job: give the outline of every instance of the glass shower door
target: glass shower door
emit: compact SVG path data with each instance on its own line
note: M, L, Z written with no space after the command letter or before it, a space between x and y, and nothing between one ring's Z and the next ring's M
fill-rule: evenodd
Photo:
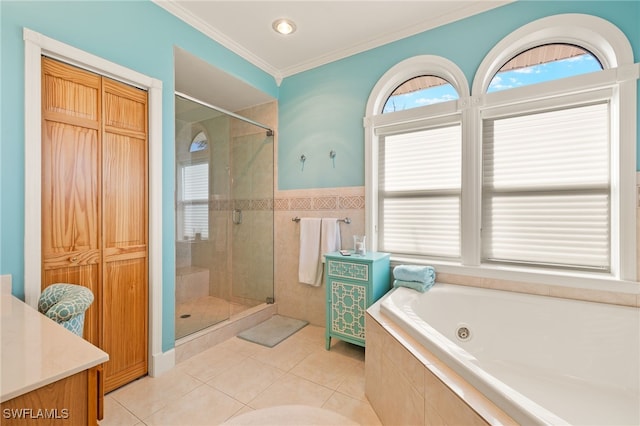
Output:
M273 204L274 173L273 164L273 137L266 131L254 125L236 119L231 122L231 155L233 159L231 168L233 208L232 257L232 308L241 310L247 306L253 306L273 300L273 248L274 244L273 225L274 221Z
M176 96L176 339L180 338L229 319L243 311L273 298L273 137L268 135L265 129L190 98Z

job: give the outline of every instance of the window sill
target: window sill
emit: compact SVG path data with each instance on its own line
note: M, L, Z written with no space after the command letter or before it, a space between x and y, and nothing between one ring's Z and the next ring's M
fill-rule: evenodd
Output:
M637 306L640 298L640 282L620 280L606 274L599 274L574 271L570 272L555 270L533 270L532 268L495 265L466 266L441 260L429 260L391 254L391 266L405 263L423 265L432 265L439 274L453 274L468 277L479 278L479 284L470 283L469 285L496 288L502 287L506 290L518 291L518 283L524 283L522 292L553 295L552 288L557 289L578 290L614 293L636 299L630 306ZM482 279L506 281L504 283L489 283Z

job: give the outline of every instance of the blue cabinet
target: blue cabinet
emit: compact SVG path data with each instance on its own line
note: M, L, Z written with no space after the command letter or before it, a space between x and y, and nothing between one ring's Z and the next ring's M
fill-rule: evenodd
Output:
M326 282L326 349L330 350L331 338L333 337L365 347L365 312L368 307L389 291L391 287L390 276L390 257L389 253L370 252L365 255L358 255L344 256L337 252L326 254L325 272Z

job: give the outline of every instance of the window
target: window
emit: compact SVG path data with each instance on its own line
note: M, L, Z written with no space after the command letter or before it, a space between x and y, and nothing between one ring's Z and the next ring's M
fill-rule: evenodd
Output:
M490 108L483 110L482 133L482 261L605 271L610 272L610 214L611 210L609 108L610 91L598 99L599 93L589 94L579 101L572 97L562 97L547 101L547 105L531 108L529 101L490 117ZM506 62L493 77L486 92L492 92L571 77L602 69L600 64L591 53L579 47L566 44L547 44L526 50ZM567 80L567 91L571 91L571 80Z
M610 205L611 199L610 170L609 103L601 102L594 104L567 107L555 110L489 118L483 121L483 140L482 257L487 261L541 265L602 271L610 271Z
M460 203L461 181L461 128L460 123L446 125L394 134L380 137L379 192L379 216L381 220L379 243L381 250L396 253L456 258L460 257Z
M208 137L202 129L188 142L180 147L177 175L177 195L178 206L177 213L178 239L208 239L209 235L209 150Z
M488 93L545 82L602 70L602 66L596 57L588 51L578 46L557 43L535 47L519 54L504 64L498 71L492 79L487 90Z
M182 165L182 173L181 177L182 183L181 191L182 195L181 203L183 212L183 221L182 225L183 233L183 238L196 239L199 233L201 239L208 239L208 196L209 164L206 162Z
M483 60L469 92L462 71L443 58L424 56L401 62L386 73L371 92L365 118L366 156L367 232L374 248L392 253L392 261L432 264L449 273L476 274L489 277L559 284L562 278L582 286L607 280L635 280L635 233L627 230L635 229L636 84L640 71L624 34L610 23L594 16L573 14L545 17L513 32L495 46ZM438 76L460 94L451 100L421 105L409 102L398 108L400 97L412 93L405 87L427 76ZM432 90L423 81L419 90Z
M383 108L382 113L397 111L458 99L458 94L450 83L446 80L437 76L428 75L411 78L403 83L394 90L388 98Z
M194 137L191 143L189 150L192 153L206 150L208 147L208 139L206 135L203 131L201 131Z
M462 129L458 101L460 94L468 95L468 89L461 71L450 62L441 57L421 56L406 61L400 66L422 72L416 76L403 72L392 74L393 78L383 83L387 95L379 104L375 135L377 140L376 189L378 228L377 249L410 256L429 256L447 259L459 259L461 254L461 174L462 148ZM408 77L400 81L394 79L405 75Z

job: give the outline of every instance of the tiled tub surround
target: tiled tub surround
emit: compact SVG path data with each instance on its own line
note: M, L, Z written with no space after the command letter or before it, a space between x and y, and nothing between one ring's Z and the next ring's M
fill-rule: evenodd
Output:
M512 421L506 413L520 424L640 424L640 340L640 312L638 308L577 301L458 286L438 283L429 292L421 294L405 289L396 290L371 307L367 315L366 394L383 423L400 423L423 424L507 424ZM463 322L471 331L471 340L461 343L455 338L456 329ZM388 399L404 401L405 406L390 404Z

